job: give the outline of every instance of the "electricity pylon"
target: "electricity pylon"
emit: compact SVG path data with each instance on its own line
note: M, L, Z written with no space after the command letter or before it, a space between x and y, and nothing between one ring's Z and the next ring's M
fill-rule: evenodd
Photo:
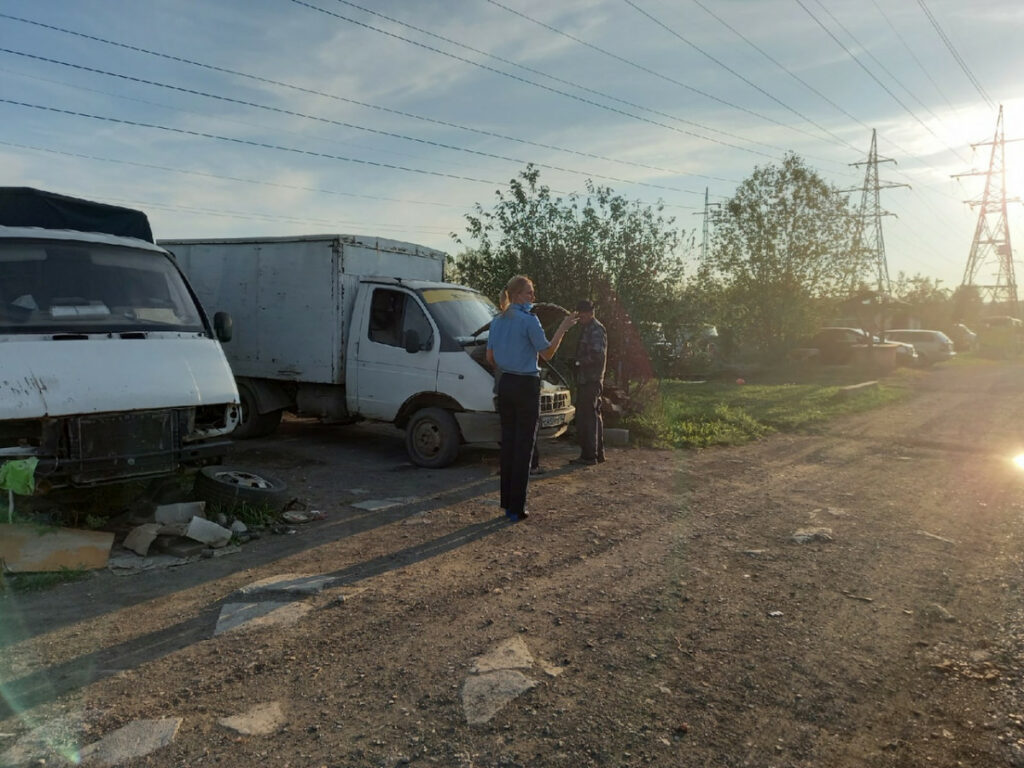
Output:
M706 186L705 192L704 207L702 212L698 212L694 215L703 215L701 255L702 260L706 262L708 253L710 222L712 214L711 208L721 209L721 203L709 203L709 191Z
M1007 202L1019 202L1019 198L1007 199L1006 194L1005 159L1005 138L1003 126L1003 109L1000 105L993 141L972 144L972 148L979 146L992 146L988 172L979 171L957 174L952 177L986 175L986 183L981 199L965 201L972 207L979 207L979 216L962 282L962 286L975 286L984 299L986 295L992 303L1009 302L1011 312L1016 313L1018 299L1007 214ZM978 273L986 266L996 266L995 283L977 284Z
M891 284L889 275L881 220L882 216L895 216L881 208L879 193L881 189L910 187L906 184L880 183L878 176L878 163L883 162L896 162L890 158L878 158L876 132L873 128L868 160L850 164L854 166L866 165L866 170L864 183L860 190L862 194L854 240L854 254L868 254L876 270L879 294L886 296L891 295Z

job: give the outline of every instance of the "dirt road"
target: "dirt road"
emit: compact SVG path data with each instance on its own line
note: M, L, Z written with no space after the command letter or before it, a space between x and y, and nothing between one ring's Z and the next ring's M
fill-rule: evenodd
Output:
M89 743L136 719L183 718L173 742L132 764L158 766L714 766L1024 766L1024 622L1020 549L1024 475L1009 459L1024 448L1019 414L1024 394L1024 366L982 365L925 371L913 400L835 423L823 434L773 437L742 448L689 453L617 450L599 467L562 469L573 449L557 448L543 462L558 469L531 486L531 518L513 526L498 517L493 454L465 455L451 474L432 473L427 492L374 513L350 505L388 488L387 480L417 471L350 477L300 423L289 425L281 440L252 444L237 458L274 467L330 515L267 561L249 561L206 580L183 576L137 603L121 595L118 610L105 611L100 581L57 589L59 605L92 593L78 622L66 606L61 627L44 632L28 617L46 611L47 598L5 597L5 621L20 615L28 636L7 645L0 660L5 689L40 704L0 721L0 753L39 723L64 712L79 743ZM242 735L217 721L274 703L279 714L266 735ZM232 605L254 605L265 619L214 635ZM286 573L292 581L259 597L237 597L247 584ZM487 711L490 694L509 694ZM323 462L310 469L311 451Z

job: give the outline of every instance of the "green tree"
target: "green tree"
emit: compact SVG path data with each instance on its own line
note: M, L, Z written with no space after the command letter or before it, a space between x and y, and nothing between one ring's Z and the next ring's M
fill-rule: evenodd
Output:
M950 291L939 286L941 281L918 274L909 277L901 271L893 284L893 296L905 304L905 308L895 316L890 327L907 327L911 318L916 319L920 326L926 329L944 330L952 325L953 304Z
M627 358L638 350L638 325L657 321L676 300L684 266L679 252L685 238L659 205L651 206L627 199L588 181L584 195L554 196L548 186L539 183L539 170L529 166L510 181L508 190L496 190L496 202L490 210L478 203L467 217L466 236L452 235L466 250L458 255L454 271L461 281L496 299L511 275L527 274L536 282L540 299L572 309L579 299L592 299L609 333L609 367L614 371L637 364Z
M846 197L791 153L780 164L756 168L723 206L715 227L712 246L703 267L706 280L722 287L721 322L732 327L741 346L756 352L775 354L812 330L822 320L822 299L846 294L866 271L865 255L851 252L856 219Z

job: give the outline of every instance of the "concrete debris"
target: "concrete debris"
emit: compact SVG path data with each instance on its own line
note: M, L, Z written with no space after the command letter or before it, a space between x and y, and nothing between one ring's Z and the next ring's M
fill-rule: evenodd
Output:
M812 528L806 528L798 529L792 536L792 540L797 543L807 543L813 541L833 541L832 529L824 527L814 527Z
M234 520L230 526L230 530L235 534L248 532L248 528L244 522L240 520Z
M163 505L157 506L154 512L154 521L166 525L182 524L187 525L193 517L205 518L206 501L195 501Z
M923 607L921 611L922 615L928 620L933 621L956 622L956 618L943 606L937 603L932 603Z
M144 556L147 554L150 546L155 539L162 525L158 523L147 523L133 528L126 537L123 543L123 546L139 555Z
M278 701L259 705L241 714L219 719L218 723L222 726L241 735L268 735L277 731L285 724L286 720L283 708Z
M242 595L254 595L264 593L283 592L298 595L315 595L320 593L326 588L333 585L335 577L327 575L293 574L281 574L265 578L249 584L239 589L238 593Z
M536 686L537 682L524 674L519 669L532 667L534 660L524 640L517 636L503 642L489 652L476 658L464 683L462 693L463 706L467 722L472 725L486 723L501 709L524 692ZM553 677L562 672L561 668L549 667L547 673Z
M186 537L215 548L225 546L230 540L233 534L230 530L204 518L196 516L192 518L185 533Z
M253 603L227 603L222 606L214 632L214 636L242 628L253 629L270 626L284 626L293 624L312 610L312 606L299 602L264 601Z
M112 768L123 765L128 761L148 755L155 751L168 745L173 741L182 722L182 717L156 720L141 720L135 721L109 734L99 741L89 745L82 749L80 756L82 765L91 768Z
M520 637L516 636L505 641L491 651L476 658L470 672L477 674L502 669L528 669L533 666L534 660L524 640Z
M168 554L154 554L143 557L133 553L124 553L113 556L109 559L107 567L110 572L120 576L133 575L150 570L158 570L185 565L198 560L200 556L180 557Z
M506 705L523 693L536 686L536 682L517 670L498 670L479 675L472 675L465 680L462 694L463 705L467 723L471 725L486 723Z
M322 520L326 518L326 514L319 510L288 510L282 513L281 517L285 522L293 524L301 524L311 522L317 520Z

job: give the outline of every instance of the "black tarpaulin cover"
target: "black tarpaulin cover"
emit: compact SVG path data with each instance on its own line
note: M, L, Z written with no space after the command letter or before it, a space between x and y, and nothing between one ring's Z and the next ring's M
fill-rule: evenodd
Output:
M91 201L27 187L0 187L0 225L95 232L135 238L153 242L153 236L146 214L137 210Z

